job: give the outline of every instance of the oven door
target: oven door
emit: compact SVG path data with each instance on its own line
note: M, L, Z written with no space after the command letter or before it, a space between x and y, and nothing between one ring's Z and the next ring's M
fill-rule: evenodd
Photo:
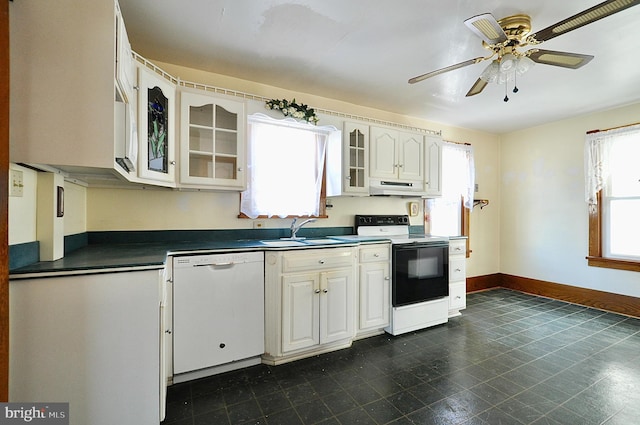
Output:
M392 290L392 303L394 307L412 304L443 297L449 296L448 275L448 243L426 244L413 243L415 244L400 244L392 246L393 255L392 266L393 271Z

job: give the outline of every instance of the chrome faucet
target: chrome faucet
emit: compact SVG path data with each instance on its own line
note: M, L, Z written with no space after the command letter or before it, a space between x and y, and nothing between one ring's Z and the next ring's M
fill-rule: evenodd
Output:
M297 224L297 218L294 218L291 224L291 239L304 239L296 236L296 235L299 229L303 227L306 224L310 222L314 222L318 220L315 218L310 218L301 222L301 223Z

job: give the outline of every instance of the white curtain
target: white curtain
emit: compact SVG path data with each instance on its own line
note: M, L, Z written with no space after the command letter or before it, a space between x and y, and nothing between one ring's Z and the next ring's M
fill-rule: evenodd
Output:
M453 143L448 142L444 142L442 152L443 158L442 163L446 179L443 173L442 192L442 198L459 200L462 195L464 206L468 209L472 209L474 196L475 182L475 170L474 155L472 146Z
M430 199L426 201L427 218L430 228L430 233L446 236L460 235L460 200L462 196L464 207L471 210L473 206L475 183L475 172L474 155L472 146L453 143L444 142L442 149L442 197Z
M261 114L255 114L249 117L248 126L248 176L247 189L241 196L241 212L252 218L263 216L273 217L302 216L317 216L319 212L319 204L326 151L327 137L331 131L336 131L335 127L320 127L310 124L298 122L291 118L276 120Z
M585 199L589 207L589 212L595 212L597 207L597 193L601 190L605 190L610 174L610 153L613 143L626 138L637 137L640 132L640 125L634 125L621 128L591 133L586 135L584 148L585 180Z

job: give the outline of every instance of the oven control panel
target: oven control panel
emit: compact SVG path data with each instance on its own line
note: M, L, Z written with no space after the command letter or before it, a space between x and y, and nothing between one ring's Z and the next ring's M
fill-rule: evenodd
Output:
M355 215L355 225L357 229L360 226L379 226L402 225L409 225L409 215Z

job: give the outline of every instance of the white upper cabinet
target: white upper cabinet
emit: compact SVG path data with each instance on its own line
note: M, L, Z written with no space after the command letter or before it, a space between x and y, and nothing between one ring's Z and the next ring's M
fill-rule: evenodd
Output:
M343 190L345 194L368 195L369 186L368 182L369 148L369 125L346 121L344 124L343 139L343 152L344 156L343 163Z
M246 189L246 140L245 133L246 123L244 102L189 91L181 91L180 96L181 103L180 120L180 186L240 191Z
M390 129L374 127L370 127L370 177L375 177L392 180L398 178L397 156L398 142L398 132Z
M66 171L99 170L116 181L115 175L129 179L129 173L116 163L116 159L125 148L116 144L125 140L116 136L116 132L126 126L124 108L118 108L115 104L125 105L126 99L118 99L119 85L116 76L116 50L124 63L128 59L126 34L116 3L108 1L92 2L88 14L85 0L56 0L58 1L14 2L9 6L10 18L11 109L10 126L11 138L10 161L54 166ZM128 66L123 65L121 77L126 80ZM122 49L116 49L117 33L120 37Z
M168 186L175 186L175 170L176 166L175 153L175 96L176 92L175 85L160 75L144 66L138 66L138 126L139 142L138 175L142 180L150 180Z
M424 145L424 140L423 135L415 133L411 133L399 132L399 148L397 153L398 157L398 176L400 180L422 180L424 175L424 157L423 153Z
M136 67L131 46L128 37L123 18L118 4L116 2L116 72L115 76L118 90L123 102L136 104L135 84L137 80L136 75Z
M400 132L396 130L378 127L370 127L370 177L374 177L394 181L402 180L422 181L424 173L423 153L424 145L423 136L416 133Z
M442 141L441 136L433 135L426 135L424 139L425 143L424 150L425 154L424 158L425 168L425 192L426 196L442 196L442 190L441 166L442 160Z

